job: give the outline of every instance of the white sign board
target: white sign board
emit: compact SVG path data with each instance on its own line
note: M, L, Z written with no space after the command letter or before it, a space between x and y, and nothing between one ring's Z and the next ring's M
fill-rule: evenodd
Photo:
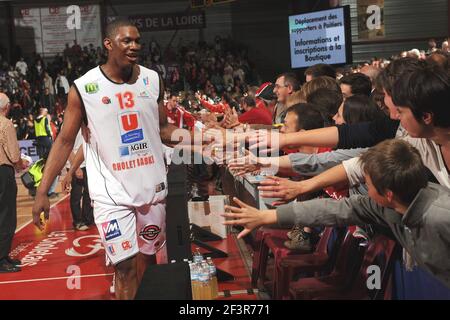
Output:
M330 64L339 64L348 63L347 55L348 46L346 46L346 41L352 41L346 38L346 24L344 11L344 7L315 12L306 13L289 17L289 30L292 68L302 68L314 65L319 63Z
M58 53L62 54L65 48L66 42L71 47L75 39L81 47L92 44L96 47L101 46L102 40L99 5L87 5L83 6L79 6L79 17L80 23L75 27L69 27L74 20L74 11L68 11L68 6L59 6L36 8L31 8L23 7L16 10L15 15L15 26L17 42L25 53L36 52L44 56L53 56Z

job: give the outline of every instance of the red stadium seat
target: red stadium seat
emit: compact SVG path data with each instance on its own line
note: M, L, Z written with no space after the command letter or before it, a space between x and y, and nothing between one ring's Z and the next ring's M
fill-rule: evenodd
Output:
M298 251L288 249L284 246L284 242L288 240L287 235L287 229L274 229L264 228L258 235L259 249L255 253L253 263L253 268L254 272L252 277L253 283L259 287L268 287L272 294L272 298L276 299L280 299L283 294L287 297L287 287L290 280L280 280L285 274L279 274L279 267L281 262L292 257L306 256L305 262L312 265L304 271L313 272L318 272L324 269L329 261L328 248L328 244L331 236L332 228L327 228L317 245L314 253L307 253L299 254ZM272 280L266 283L266 274L268 262L269 251L273 253L274 261Z
M392 268L393 260L396 244L397 243L382 235L377 235L370 242L361 261L362 247L358 246L359 240L354 238L349 232L347 234L340 251L336 267L330 275L317 278L303 278L295 282L291 283L289 291L292 299L378 299L385 296ZM380 266L381 276L381 289L372 292L368 290L366 282L368 277L367 272L367 268L371 265L376 265Z
M302 273L314 273L317 277L319 272L324 272L331 267L335 259L332 259L332 254L337 251L344 235L345 229L341 228L326 227L323 232L314 252L310 254L294 254L280 259L279 263L275 267L277 268L274 274L274 299L285 299L289 297L289 284L292 280L295 274ZM330 241L333 241L333 247L331 250L334 252L329 252L330 248ZM332 237L333 229L337 232L337 237Z
M270 235L270 236L283 237L287 239L286 233L291 229L277 229L265 227L261 227L256 231L256 235L254 240L255 246L253 255L252 268L252 273L251 278L253 286L257 286L259 278L262 277L261 281L264 282L267 263L269 252L269 247L266 246L264 242L266 237Z

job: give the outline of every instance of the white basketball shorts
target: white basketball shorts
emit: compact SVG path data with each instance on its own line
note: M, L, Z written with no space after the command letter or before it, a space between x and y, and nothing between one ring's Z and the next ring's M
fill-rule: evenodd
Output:
M153 205L148 205L137 208L133 207L115 206L94 202L94 215L96 224L107 256L112 264L115 265L125 260L134 256L139 252L148 255L156 254L165 244L166 238L165 207L165 203L160 203Z

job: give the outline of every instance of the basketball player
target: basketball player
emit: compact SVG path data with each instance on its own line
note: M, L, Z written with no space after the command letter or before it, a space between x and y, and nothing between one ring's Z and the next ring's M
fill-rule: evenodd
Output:
M106 63L91 70L75 81L69 93L64 125L51 151L33 209L33 221L39 228L43 227L38 217L43 210L47 220L49 216L49 202L47 196L47 190L64 165L70 153L80 126L86 126L89 132L89 140L85 145L83 152L85 156L89 190L93 204L95 221L108 257L115 267L116 283L115 291L117 299L130 299L134 298L142 273L148 263L154 263L154 255L165 243L165 199L167 192L167 181L162 142L170 143L173 130L179 129L168 123L163 102L164 87L157 73L137 64L137 60L140 48L140 35L136 27L129 21L117 20L107 25L104 45L108 51L108 59Z

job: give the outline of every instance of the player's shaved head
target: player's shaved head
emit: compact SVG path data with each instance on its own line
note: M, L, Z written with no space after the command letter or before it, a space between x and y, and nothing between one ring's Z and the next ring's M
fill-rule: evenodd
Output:
M105 31L106 35L105 34L106 38L113 39L121 27L136 27L134 23L127 19L116 19L108 24L106 27Z

